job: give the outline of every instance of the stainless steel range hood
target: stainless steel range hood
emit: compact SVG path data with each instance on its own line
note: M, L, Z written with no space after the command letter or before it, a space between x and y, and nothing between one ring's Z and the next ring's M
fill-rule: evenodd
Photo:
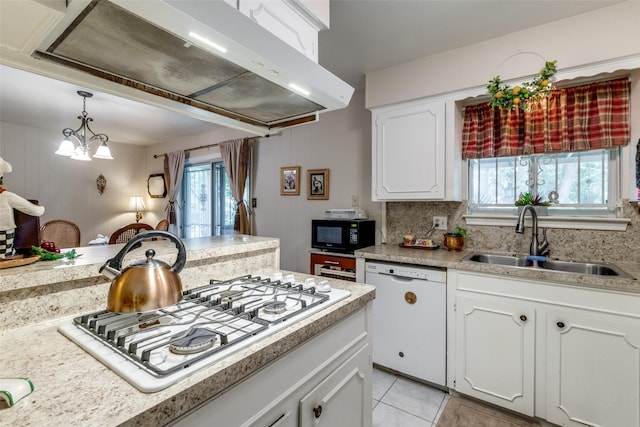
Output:
M93 0L73 0L66 9L64 17L32 53L33 57L78 70L86 74L131 88L179 104L187 110L199 109L201 117L227 125L233 121L240 128L259 134L268 135L286 127L317 120L317 113L347 107L353 93L353 88L221 0Z

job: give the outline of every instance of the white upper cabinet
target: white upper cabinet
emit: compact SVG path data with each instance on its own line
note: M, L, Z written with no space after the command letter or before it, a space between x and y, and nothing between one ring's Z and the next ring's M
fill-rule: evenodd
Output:
M454 105L443 99L417 101L379 108L372 110L372 201L424 200L460 200L459 175L454 173L455 165L453 154L449 146L453 147L453 132L448 129L447 118L453 115L453 111L449 111Z
M48 35L49 31L61 21L64 16L66 7L64 0L53 0L45 2L41 1L24 0L22 1L0 1L0 44L4 48L14 52L29 53ZM28 16L28 21L22 18Z
M240 0L238 6L239 10L255 22L315 62L318 63L318 31L328 28L326 24L310 13L308 8L301 3L281 0Z

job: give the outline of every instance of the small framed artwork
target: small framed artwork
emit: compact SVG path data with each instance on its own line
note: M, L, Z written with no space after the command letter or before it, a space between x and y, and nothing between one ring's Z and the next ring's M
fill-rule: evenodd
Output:
M312 200L329 200L329 169L319 169L315 170L307 170L307 199Z
M280 176L281 185L280 186L280 195L300 195L300 166L288 166L286 167L281 167Z

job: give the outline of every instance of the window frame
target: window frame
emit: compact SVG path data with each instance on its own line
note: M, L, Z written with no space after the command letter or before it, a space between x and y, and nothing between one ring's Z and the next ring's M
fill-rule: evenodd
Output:
M601 230L624 231L631 220L622 217L622 185L623 159L622 148L611 150L608 171L609 193L609 202L606 207L601 208L577 207L566 206L550 207L549 216L539 216L539 225L543 227ZM465 197L467 201L466 213L463 217L468 225L482 225L505 226L513 225L517 215L517 206L497 206L493 208L486 207L478 208L470 203L471 198L469 193L472 187L471 166L470 162L482 159L470 159L464 160L465 182Z

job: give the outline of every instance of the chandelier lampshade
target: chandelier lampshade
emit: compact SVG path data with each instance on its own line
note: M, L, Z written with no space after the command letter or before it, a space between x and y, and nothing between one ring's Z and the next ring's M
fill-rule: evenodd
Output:
M106 134L95 134L88 124L93 121L86 111L86 99L92 97L94 94L84 91L77 91L78 95L83 98L83 110L78 119L82 121L79 128L75 130L70 128L66 128L62 131L64 138L55 154L69 157L74 160L91 161L89 154L89 146L93 143L97 141L99 144L93 157L99 159L114 159L111 155L110 150L106 144L109 138Z

